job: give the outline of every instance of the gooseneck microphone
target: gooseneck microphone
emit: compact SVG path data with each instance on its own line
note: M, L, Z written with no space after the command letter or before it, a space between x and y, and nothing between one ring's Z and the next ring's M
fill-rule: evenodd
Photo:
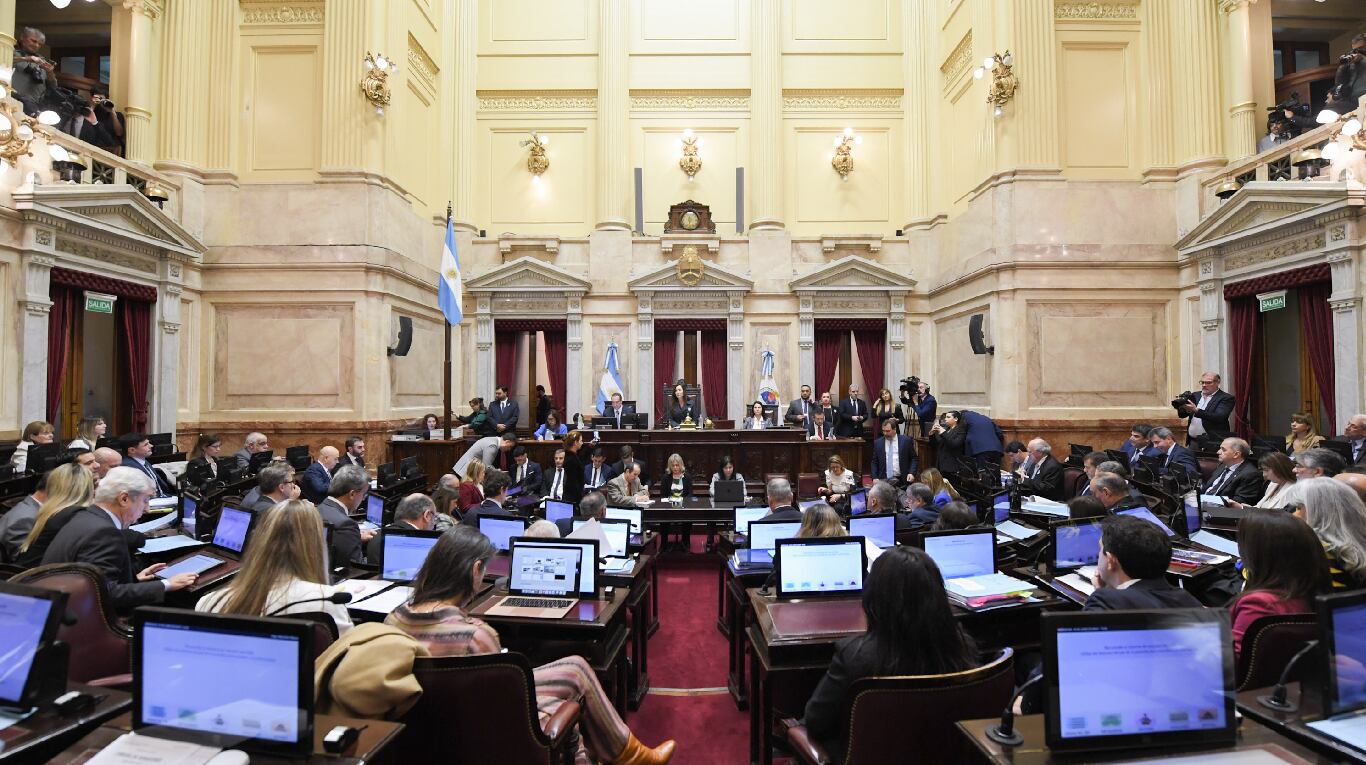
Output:
M1298 710L1298 705L1287 700L1287 684L1290 673L1301 658L1315 649L1319 645L1319 640L1310 640L1287 662L1271 694L1258 696L1258 703L1265 707L1282 712L1292 712Z
M1034 676L1019 687L1006 706L1003 711L999 723L987 729L985 733L988 739L1003 746L1012 747L1021 745L1024 740L1023 736L1014 729L1014 720L1015 714L1013 710L1015 703L1021 699L1026 689L1042 680L1044 676L1040 673Z
M353 595L348 592L336 592L331 595L302 599L291 602L266 614L266 616L274 616L296 605L314 602L326 602L340 605L349 603L353 599Z

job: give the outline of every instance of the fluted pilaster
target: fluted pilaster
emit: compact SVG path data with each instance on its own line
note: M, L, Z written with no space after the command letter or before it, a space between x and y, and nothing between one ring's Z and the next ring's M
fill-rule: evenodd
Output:
M203 54L207 44L210 4L199 0L166 0L163 33L161 116L158 123L160 141L159 162L201 168L205 167L208 117L206 103L217 92L209 88L209 63Z
M1259 123L1253 86L1252 65L1251 15L1249 5L1257 0L1222 0L1219 7L1227 16L1226 23L1228 51L1229 93L1229 115L1232 123L1228 153L1231 158L1241 158L1255 154Z
M477 141L478 0L452 0L453 12L444 34L453 40L452 58L446 65L447 73L443 82L451 82L450 102L454 110L453 138L451 175L453 190L453 216L456 225L472 232L477 230L475 219L477 163L471 160L478 156Z
M0 0L0 62L5 62L4 66L9 66L13 56L13 51L16 45L15 30L15 0Z
M1147 115L1148 127L1146 132L1148 141L1147 164L1152 167L1168 167L1175 164L1175 154L1171 104L1172 78L1171 60L1172 56L1170 18L1172 11L1169 4L1160 2L1142 4L1147 77L1148 103Z
M154 36L153 24L159 13L159 8L146 0L123 0L121 8L127 15L129 72L126 87L126 103L122 106L126 120L126 158L132 161L149 164L154 160L155 138L151 107L154 82L152 67Z
M905 229L931 217L931 192L930 181L932 174L930 151L932 140L930 116L932 84L931 76L930 46L919 44L915 41L930 40L935 33L934 22L934 4L909 0L902 7L908 23L906 39L910 41L904 53L905 74L903 93L903 117L907 138L907 208Z
M323 71L321 170L325 172L352 172L361 170L364 165L364 134L367 120L378 118L362 94L359 86L362 57L367 49L366 40L367 0L329 0L325 10L323 49L324 67ZM372 51L381 52L392 55L390 51Z
M1221 158L1223 152L1219 103L1214 86L1220 81L1218 19L1218 7L1213 1L1170 4L1171 48L1175 54L1173 111L1179 118L1180 130L1176 132L1177 164L1187 165Z
M781 10L779 0L751 0L751 25L752 35L751 54L750 171L747 178L752 209L750 220L750 229L784 229L781 166L783 135L782 109L781 40Z
M628 0L599 0L598 111L598 179L597 230L631 230L632 199L629 155Z
M212 86L207 108L207 140L205 161L207 168L221 172L230 171L234 166L232 125L236 110L231 94L237 93L236 43L238 38L240 5L238 0L196 0L196 4L203 2L207 7L205 11L208 26L208 76Z
M1012 129L1014 133L1016 166L1049 169L1059 168L1057 73L1056 56L1057 45L1054 22L1054 0L1012 0L1010 7L1013 13L1011 46L1015 73L1021 84L1014 100L1006 109L1013 110Z

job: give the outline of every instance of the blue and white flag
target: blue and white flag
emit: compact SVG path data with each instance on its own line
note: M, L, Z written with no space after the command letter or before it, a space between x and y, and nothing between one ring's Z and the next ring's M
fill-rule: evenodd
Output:
M445 237L440 266L438 289L439 306L449 324L456 325L463 320L462 301L462 281L456 248L456 242L451 219L448 217Z
M607 350L604 363L604 371L601 377L598 392L596 398L596 407L599 412L605 411L604 407L609 402L613 394L620 394L624 396L619 372L618 345L614 342L610 342Z
M774 379L775 355L771 349L765 348L762 353L761 379L759 383L758 400L765 405L777 406L779 402L779 391Z

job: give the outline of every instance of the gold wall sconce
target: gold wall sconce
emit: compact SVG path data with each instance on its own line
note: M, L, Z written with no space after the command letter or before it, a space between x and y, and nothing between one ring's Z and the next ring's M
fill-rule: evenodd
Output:
M852 155L853 147L862 144L862 136L856 136L852 128L845 128L842 135L836 137L834 141L835 153L831 161L832 167L840 176L842 181L847 181L854 168L854 159Z
M683 154L679 161L679 166L687 176L689 181L693 181L696 175L702 167L703 163L698 153L699 148L703 145L703 140L695 136L693 130L686 129L681 140Z
M974 70L974 79L980 79L989 71L992 75L992 80L986 102L994 104L993 115L1000 118L1004 112L1004 106L1015 96L1019 83L1013 72L1013 56L1008 49L1004 54L995 54L983 60L982 66Z
M549 135L532 133L529 138L520 142L520 146L529 148L529 154L527 160L527 169L533 174L533 180L539 182L543 174L548 170L550 163L546 153L546 147L549 141Z
M377 116L383 117L385 107L389 105L391 98L390 90L387 81L387 76L398 73L398 66L381 53L373 54L367 51L363 60L365 72L360 83L361 90L366 98L375 108Z
M19 156L32 156L31 145L36 136L35 126L39 124L54 126L60 123L60 117L55 111L47 110L40 113L36 120L24 114L18 101L11 100L11 81L13 69L6 67L0 67L0 160L16 167Z

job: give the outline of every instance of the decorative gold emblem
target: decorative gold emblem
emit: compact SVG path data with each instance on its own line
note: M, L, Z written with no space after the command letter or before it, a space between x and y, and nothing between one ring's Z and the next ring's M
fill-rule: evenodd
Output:
M697 426L689 413L685 418L680 425L680 429L696 429Z
M534 177L538 178L549 169L550 163L545 150L550 138L546 135L532 133L529 138L521 141L519 145L530 150L527 160L527 167Z
M678 279L687 286L694 287L698 285L702 279L705 266L699 255L697 245L689 245L683 246L681 255L676 265Z
M691 182L702 167L702 161L698 153L699 139L689 130L685 132L682 142L683 155L679 161L680 168L684 171Z

